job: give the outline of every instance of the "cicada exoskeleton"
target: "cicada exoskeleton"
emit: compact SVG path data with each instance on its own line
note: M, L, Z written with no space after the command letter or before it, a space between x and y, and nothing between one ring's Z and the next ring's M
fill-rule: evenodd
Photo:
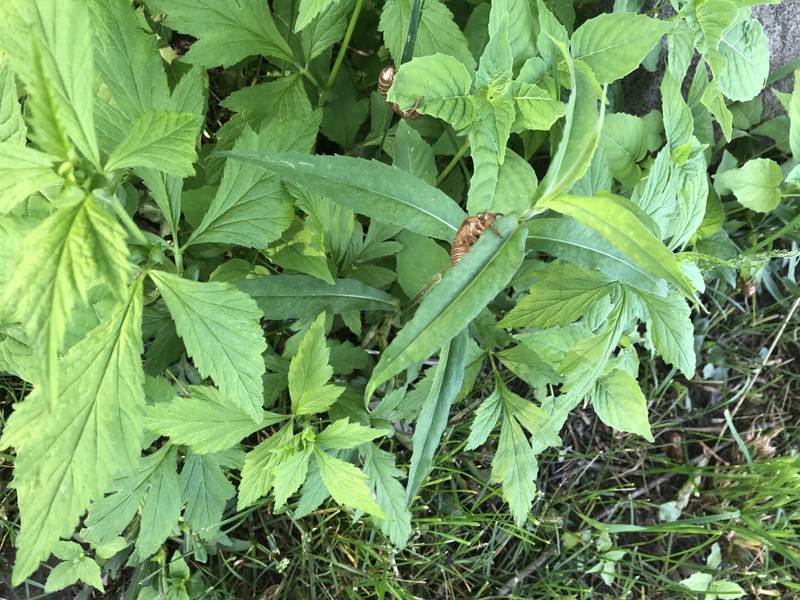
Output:
M386 66L380 73L378 79L378 90L381 96L387 101L388 92L394 81L396 71L393 66ZM423 98L419 98L413 107L407 110L403 110L395 103L389 103L393 111L402 118L416 118L420 116L416 109Z
M498 217L503 216L499 213L482 212L474 216L466 218L461 225L455 236L450 252L451 265L456 265L472 246L487 229L491 229L497 236L501 235L494 226Z

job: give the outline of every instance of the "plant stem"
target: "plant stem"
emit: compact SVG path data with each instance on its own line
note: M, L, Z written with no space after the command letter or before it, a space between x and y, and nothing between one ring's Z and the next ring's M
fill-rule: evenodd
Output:
M438 186L447 176L461 159L469 147L469 142L467 138L464 142L461 147L441 173L435 178L435 185Z
M175 261L176 268L179 275L183 273L182 249L179 243L177 232L173 232L172 248L173 250L173 257Z
M765 247L791 230L800 225L800 214L796 215L796 216L780 229L760 242L750 248L749 253L761 248Z
M409 28L407 35L400 64L410 61L413 56L417 33L421 16L422 0L414 0L410 21Z
M149 246L150 243L128 213L126 211L118 199L105 191L94 192L99 197L112 209L123 224L138 241L144 245Z
M352 14L333 67L326 82L325 87L330 88L333 84L343 61L348 48L357 21L363 5L363 0L357 0Z

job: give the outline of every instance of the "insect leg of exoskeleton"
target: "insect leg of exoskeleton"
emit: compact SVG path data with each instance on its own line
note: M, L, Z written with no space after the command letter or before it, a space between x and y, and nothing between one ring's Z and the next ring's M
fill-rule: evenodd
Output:
M504 237L494 225L494 223L490 224L488 228L499 237L502 238ZM496 218L504 216L502 213L498 213L495 215L495 219Z

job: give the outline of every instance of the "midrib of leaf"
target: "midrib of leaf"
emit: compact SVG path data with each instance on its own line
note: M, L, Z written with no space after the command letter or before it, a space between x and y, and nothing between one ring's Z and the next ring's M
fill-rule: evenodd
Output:
M237 208L243 207L260 199L259 197L248 198L247 196L260 185L277 176L262 173L262 177L253 182L246 190L241 193L238 197L231 200L229 193L226 199L227 204L222 204L218 207L211 207L206 215L210 214L212 208L216 208L216 213L206 224L205 219L193 233L188 241L184 244L183 249L192 244L195 240L208 230L213 228L228 214L233 210ZM243 222L255 224L250 217L239 217L235 219L228 219L223 225L231 225Z
M534 239L540 239L553 242L559 244L571 245L608 258L633 269L640 273L648 279L652 281L652 276L641 269L634 262L626 262L620 258L591 246L580 244L572 240L554 238L550 238L540 235L530 235L527 237Z
M494 262L517 231L519 228L518 226L506 236L506 240L499 246L496 252L489 256L487 261L481 267L473 279L470 280L439 314L439 316L447 313L452 310L454 305L473 287L479 285L481 276ZM426 331L436 323L436 319L433 319L420 334L418 338L422 336Z
M58 487L52 488L57 492L63 488L66 477L75 466L72 462L78 447L84 440L89 422L95 423L96 436L99 436L98 414L98 397L94 394L94 398L87 407L76 414L72 420L68 421L65 430L80 418L84 417L80 430L80 434L76 436L70 450L70 456L60 462L60 474L54 474L58 481ZM119 349L121 333L128 320L141 282L141 278L133 284L125 311L124 316L118 319L117 324L113 332L113 343L109 340L106 344L101 380L93 387L100 389L107 378L112 359ZM37 532L33 534L34 540L39 540L43 531L49 529L50 516L56 503L54 497L48 500L44 519L36 518L40 525ZM14 567L16 572L19 568L34 570L26 564L31 559L26 555L21 561L18 557L18 562ZM97 449L101 447L100 437L95 437L93 448ZM81 375L95 364L89 362ZM14 580L19 583L18 575ZM80 379L79 375L74 380Z
M75 82L72 80L66 80L61 68L61 62L53 52L49 44L46 45L35 43L34 46L39 46L40 50L44 49L52 60L52 64L56 66L55 71L56 77L61 89L71 92L64 98L66 106L71 113L76 125L80 128L80 133L82 138L80 146L88 151L92 154L86 157L96 166L99 165L99 157L97 151L96 145L91 142L96 138L94 132L87 132L84 128L85 124L72 105L74 98L74 89L70 84ZM39 9L39 4L33 3L34 8L33 13L38 22L32 29L47 32L48 28Z
M755 68L755 63L754 63L736 46L735 46L729 42L723 37L720 41L720 43L723 43L734 51L744 59L748 63Z
M452 224L438 216L419 206L409 202L401 195L395 196L391 196L386 193L359 186L358 189L362 190L379 197L403 204L419 212L434 218L437 221L445 225L454 233L458 230L457 226ZM225 152L225 155L240 159L258 163L259 159L258 155L251 152L245 153L234 151ZM326 175L327 178L338 183L355 187L350 181L344 178ZM274 162L283 164L287 167L294 169L292 162L287 160L274 159ZM305 167L314 168L313 163L300 163Z
M582 60L587 57L590 56L613 49L618 47L627 45L630 42L624 41L626 42L620 42L612 45L597 49L591 52L574 57L579 60Z
M514 229L507 234L503 242L493 254L489 256L480 269L471 280L467 282L453 299L449 300L448 304L432 319L423 328L405 347L404 352L413 346L436 325L441 317L452 311L455 304L472 288L481 285L480 278L486 271L497 259L519 230L519 225L517 224ZM366 395L367 400L371 396L377 386L374 383L367 386ZM452 337L454 337L460 332L455 332Z

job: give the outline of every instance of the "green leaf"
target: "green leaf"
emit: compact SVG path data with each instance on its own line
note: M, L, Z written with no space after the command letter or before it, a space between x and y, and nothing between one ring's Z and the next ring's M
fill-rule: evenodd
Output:
M154 169L139 167L136 172L150 192L151 197L163 214L171 232L174 237L179 227L182 205L183 179Z
M411 534L411 516L405 502L405 490L397 478L403 474L395 465L395 454L381 450L372 443L364 449L364 471L369 478L370 490L374 491L376 501L381 510L387 515L387 519L379 520L381 531L398 547L404 547Z
M285 460L276 466L275 470L274 483L275 508L279 509L285 505L289 497L299 489L306 479L308 471L309 458L314 447L313 445L309 445L304 448L293 453Z
M800 70L794 71L794 85L787 112L790 120L789 142L793 158L796 162L800 163Z
M585 64L573 61L565 45L552 40L561 52L567 64L572 82L572 88L566 110L566 118L562 138L545 175L534 196L537 201L546 201L569 189L587 170L598 144L603 126L605 103L597 103L604 94L592 72Z
M105 169L109 171L135 167L145 167L155 169L181 177L186 177L194 174L193 163L196 157L195 141L198 131L198 116L190 113L177 113L160 110L151 110L141 114L133 123L126 136L109 156Z
M472 205L468 205L471 214L482 212L493 212L503 214L515 213L520 214L531 207L532 199L538 184L536 173L528 162L510 149L507 149L504 163L500 165L493 191L486 194L474 197Z
M337 279L332 285L311 276L282 273L277 275L236 281L237 287L254 299L262 310L266 319L273 320L312 318L322 312L333 314L340 314L358 310L373 310L396 311L398 301L384 292L370 287L354 279Z
M398 124L395 134L392 157L394 166L419 178L429 184L434 185L437 173L433 149L422 137L418 132L409 125L407 121L403 120Z
M556 258L560 258L590 269L597 269L611 278L628 284L636 288L662 295L666 293L665 282L647 271L592 229L570 218L560 217L558 218L535 218L527 223L529 243L532 249L545 252Z
M644 120L639 117L623 113L605 114L600 146L604 152L612 175L626 187L633 187L641 178L641 169L637 163L643 159L647 153L647 140Z
M140 527L133 552L129 559L129 564L139 564L157 551L169 536L173 529L177 527L182 503L181 488L177 472L177 447L165 446L153 456L153 462L157 464L148 478L146 496L141 511Z
M388 100L397 104L403 110L414 108L419 113L442 119L450 124L457 130L464 130L475 120L475 110L471 94L472 84L472 75L464 64L451 56L438 54L414 59L400 66L388 94Z
M740 204L754 211L764 213L772 211L781 203L781 185L783 181L783 175L780 167L774 160L760 158L750 160L738 169L732 169L717 175L716 181L730 189L736 197Z
M190 446L195 453L204 454L222 451L233 447L246 437L258 430L286 419L283 415L262 411L262 417L255 422L250 414L224 396L216 388L205 386L188 386L189 397L177 397L170 402L161 402L147 408L146 425L151 432L170 437L173 443Z
M549 91L537 85L520 81L515 81L513 87L513 98L515 102L517 111L517 118L515 124L515 129L518 127L523 129L548 131L558 119L565 115L565 105L558 98L554 98Z
M563 195L543 204L541 208L548 208L569 216L600 233L607 240L631 258L639 266L654 277L666 280L677 286L689 298L694 298L695 290L691 283L681 269L674 255L631 210L631 206L626 199L611 195L603 195L590 198L575 196Z
M681 90L680 83L666 70L660 88L662 99L662 108L665 132L670 148L674 149L690 141L694 131L694 122L691 111L684 99Z
M593 71L601 84L610 83L622 78L637 68L652 49L673 26L669 23L641 15L629 13L606 13L588 20L577 29L572 38L572 54L575 59L585 62Z
M322 481L332 497L337 503L357 509L382 519L387 518L374 499L367 484L369 479L366 474L352 464L339 459L317 449L316 448L314 453Z
M492 100L506 95L510 85L513 73L513 58L512 49L509 40L508 14L503 14L502 18L496 18L498 13L494 11L494 20L490 15L490 38L481 56L475 80L476 89L486 88L488 100ZM492 8L497 8L497 3Z
M528 0L495 0L491 5L491 9L489 21L489 36L496 36L499 29L507 27L507 35L514 67L518 67L528 59L536 55L536 42L538 31L538 23L536 7ZM501 24L507 19L507 25Z
M466 332L462 331L442 348L428 393L417 419L412 440L413 450L405 493L406 505L410 506L425 479L432 470L434 455L438 447L447 424L451 405L461 388L464 377L466 354Z
M384 352L369 381L365 397L369 398L379 385L414 364L425 360L466 327L478 314L507 284L521 263L524 253L525 229L518 227L516 217L508 216L498 221L495 226L499 233L487 232L456 265L447 271L441 281L425 296L413 318L407 323Z
M312 112L312 107L304 88L302 76L298 74L293 74L270 81L242 88L237 90L225 98L220 104L231 111L242 114L236 116L232 121L237 119L254 127L267 120L273 119L280 120L299 118Z
M146 33L138 23L136 14L130 5L112 0L91 0L90 5L95 29L94 42L95 46L94 61L99 77L104 87L104 93L95 99L95 115L101 148L105 153L109 152L124 139L137 117L150 109L169 109L170 92L161 57L158 52L155 35Z
M210 207L188 241L187 245L212 242L237 245L260 249L275 241L289 226L294 218L293 204L279 179L258 165L237 160L229 159L226 163L222 180ZM234 147L234 151L252 151L275 150L273 128L267 127L258 135L247 128Z
M470 431L465 450L473 450L484 444L499 420L502 410L502 404L499 389L496 387L492 394L485 399L480 405L476 411L473 421L470 427Z
M496 193L501 165L504 161L507 143L515 116L513 104L509 99L500 99L489 101L482 97L475 97L475 103L477 110L477 120L470 129L468 135L474 167L474 172L471 178L467 203L468 211L473 212L477 206L492 205Z
M285 426L279 431L266 439L245 455L244 465L241 472L241 480L239 486L239 494L237 509L241 510L267 494L274 483L276 467L289 457L293 449L292 442L293 435L291 424Z
M185 503L184 522L203 539L211 541L217 537L220 531L223 513L227 500L234 496L235 490L220 467L219 457L212 455L200 455L192 453L185 458L180 475L181 500Z
M547 385L558 382L560 378L551 365L542 359L534 350L523 344L518 344L495 354L506 368L533 388L543 388Z
M92 28L88 3L82 0L8 0L0 10L0 46L7 51L16 74L22 79L32 96L47 95L49 99L37 98L37 102L47 102L50 122L57 118L63 123L64 131L85 157L95 165L99 165L99 154L94 126L93 107L95 94L94 83ZM44 150L66 158L49 147L41 146Z
M6 213L10 211L20 202L26 199L31 193L62 184L63 180L55 173L54 168L57 158L30 148L24 147L13 141L0 141L0 213Z
M536 488L534 481L537 473L537 461L532 449L518 422L507 413L503 418L498 446L492 464L491 481L502 484L503 497L509 504L515 522L518 526L522 526L529 514Z
M309 26L304 27L300 37L305 63L309 63L343 38L349 21L348 16L353 9L354 0L329 0L314 19L310 22Z
M610 293L614 285L599 273L566 263L553 263L531 287L527 295L523 296L499 324L503 327L530 327L545 328L557 325L567 325L584 315L595 302Z
M719 124L724 136L729 142L732 138L733 116L726 104L717 80L715 80L707 84L707 85L701 97L701 104L712 114Z
M502 381L498 380L496 384L499 390L503 406L503 410L505 414L513 416L523 428L527 429L532 435L536 435L546 419L545 413L535 404L529 400L524 399L510 390Z
M93 284L104 283L115 297L123 297L130 269L124 231L94 196L82 196L74 190L70 196L61 199L65 204L41 223L26 237L19 254L20 258L6 289L6 301L16 308L19 320L24 323L31 344L40 362L39 381L46 397L55 392L58 378L56 361L57 353L62 347L66 330L74 309L89 305L88 293Z
M759 20L748 18L750 8L741 10L736 22L724 33L718 50L725 60L726 68L721 74L715 74L722 93L730 99L742 102L754 98L765 86L769 72L769 41Z
M680 581L680 584L694 592L702 593L705 596L713 580L713 575L700 572L695 572L691 576Z
M162 271L151 271L150 275L166 303L181 338L201 375L213 378L224 397L249 414L254 421L260 422L262 417L263 391L261 378L266 369L261 354L267 349L260 323L261 313L253 300L229 283L191 281Z
M18 147L25 144L27 129L25 125L17 95L17 89L14 74L11 69L10 62L7 58L0 58L0 143L8 142Z
M300 0L297 19L294 26L294 31L298 32L304 29L311 21L315 19L320 12L329 5L338 2L342 0Z
M596 382L604 373L611 353L617 345L628 322L626 317L628 298L624 296L613 305L611 312L595 335L585 336L577 341L564 356L559 365L558 370L565 378L562 395L557 400L573 406L592 390Z
M694 348L694 328L691 320L690 309L686 302L677 292L671 291L665 298L648 294L640 294L640 298L644 301L647 312L647 334L651 345L656 352L663 357L665 361L679 369L689 380L695 375L696 359Z
M22 524L16 540L17 554L12 580L13 586L22 583L48 555L59 538L71 535L81 515L92 500L102 497L117 470L135 469L142 444L142 414L144 406L141 329L142 282L139 278L131 288L128 300L120 305L104 322L71 348L61 362L61 369L65 375L59 383L57 406L50 406L38 387L17 407L6 424L0 444L0 448L14 446L17 452L13 485L16 489Z
M318 413L327 409L343 394L344 388L328 383L334 373L329 363L330 351L325 342L325 313L321 313L307 330L301 341L297 352L291 361L288 373L289 390L292 404L292 413L297 416Z
M546 3L542 0L537 0L537 5L539 32L536 41L540 55L547 64L553 65L557 65L561 57L561 52L558 47L552 40L565 46L569 45L569 36L566 29L548 8Z
M710 583L708 590L710 597L715 597L718 599L736 599L745 596L747 593L740 585L732 581L726 580L717 580Z
M205 67L223 66L229 67L252 55L263 55L271 58L291 61L293 57L287 42L278 31L271 13L260 0L148 0L147 4L155 11L166 14L165 24L171 28L199 39L192 44L186 56L188 62Z
M623 431L637 434L652 442L654 441L650 428L647 411L647 402L635 378L628 373L620 369L615 369L599 380L591 397L592 404L599 418L607 425L618 431Z
M694 16L704 39L704 46L700 45L701 52L707 53L717 50L724 32L728 29L737 17L738 8L733 0L700 0L694 3ZM692 5L686 5L688 9Z
M396 255L397 282L409 298L413 298L426 286L433 284L435 278L449 266L450 260L447 251L435 241L415 233L403 231L395 238L403 245L403 249Z
M316 436L316 443L319 447L334 449L346 449L356 447L371 441L386 434L385 431L363 426L358 423L350 423L347 417L336 421L329 425Z
M475 61L469 50L465 36L454 21L452 13L445 3L438 0L426 0L422 5L414 49L414 58L440 53L451 56L471 69L475 67ZM381 13L378 29L384 36L384 44L389 50L395 64L400 64L411 19L413 0L387 0Z
M101 592L104 592L100 567L93 559L86 556L81 553L80 557L70 561L60 563L53 568L48 575L45 585L45 594L53 593L81 581L92 586Z
M86 525L86 529L82 531L82 537L94 545L110 543L126 528L143 504L146 495L151 487L151 478L159 471L159 467L169 458L168 454L174 454L175 450L169 443L152 453L144 456L137 461L137 468L116 479L111 487L112 493L93 502L89 509Z
M437 189L398 169L376 161L340 156L311 156L294 153L262 153L258 154L235 152L229 156L258 164L289 182L320 194L331 200L378 221L396 225L421 234L450 241L465 216L463 212L453 200Z

